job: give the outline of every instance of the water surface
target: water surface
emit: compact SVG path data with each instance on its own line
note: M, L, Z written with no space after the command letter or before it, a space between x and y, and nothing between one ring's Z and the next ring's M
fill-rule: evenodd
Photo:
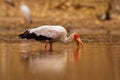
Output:
M67 46L61 43L55 43L53 52L48 52L44 51L44 46L42 43L34 42L29 42L13 43L9 43L1 42L0 45L0 80L120 80L120 43L96 43L88 44L90 43L85 44L85 46L84 50L80 49L77 49L75 45L73 44Z

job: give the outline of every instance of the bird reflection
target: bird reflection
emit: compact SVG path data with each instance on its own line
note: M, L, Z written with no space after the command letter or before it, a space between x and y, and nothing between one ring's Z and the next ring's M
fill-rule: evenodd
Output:
M76 47L78 48L73 52L74 62L78 62L78 61L81 56L82 49L80 47Z
M51 71L58 72L63 71L66 67L67 65L71 65L73 59L75 63L79 61L79 59L81 56L81 50L82 49L78 48L76 50L72 52L68 49L62 52L63 51L59 52L51 52L41 51L33 53L25 53L21 55L22 57L23 64L24 63L26 64L23 66L26 66L24 67L29 66L29 69L34 72L43 72L41 71L45 72L46 70Z

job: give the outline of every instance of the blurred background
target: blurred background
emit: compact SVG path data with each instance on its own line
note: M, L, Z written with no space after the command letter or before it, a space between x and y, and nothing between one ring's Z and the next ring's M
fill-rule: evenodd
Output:
M41 25L49 24L54 25L61 25L65 27L70 32L75 32L73 31L80 32L81 35L92 34L96 35L97 34L107 34L105 33L119 35L120 29L119 25L120 17L120 1L118 0L0 0L0 6L1 4L0 11L0 35L3 36L5 35L2 35L8 33L6 34L10 37L9 35L14 36L22 31L27 28L33 27L37 27ZM21 11L20 7L24 5L20 3L24 3L25 7L26 5L29 10L29 13L27 13L31 16L27 16L32 20L32 24L28 22L25 19L24 11L25 10ZM7 32L4 31L8 30L7 31ZM4 32L6 33L3 33Z
M0 0L0 80L120 80L120 0ZM18 38L18 34L22 33L27 29L41 26L42 25L60 25L64 26L67 30L69 34L73 32L77 32L80 36L85 45L85 49L74 49L77 47L72 43L68 45L65 45L59 42L53 45L55 51L49 52L44 51L44 44L33 40L23 40Z
M97 35L99 34L101 35L102 33L102 38L103 38L105 34L114 35L115 38L118 39L118 37L116 38L120 33L120 29L119 25L120 19L120 0L0 0L0 6L1 4L0 11L0 32L1 40L7 40L8 41L15 38L20 32L28 28L35 27L37 27L41 25L48 25L46 24L55 25L61 25L65 27L70 33L73 32L78 32L81 36L83 35L84 42L85 41L87 41L85 36L84 35L88 37L86 38L91 38L90 34L91 36L92 34L92 38ZM26 11L26 15L29 15L30 19L32 20L32 23L28 23L30 22L24 18L26 18L24 14L25 10L21 11L21 6L23 6L22 2L29 9L28 14ZM5 35L7 39L4 38Z

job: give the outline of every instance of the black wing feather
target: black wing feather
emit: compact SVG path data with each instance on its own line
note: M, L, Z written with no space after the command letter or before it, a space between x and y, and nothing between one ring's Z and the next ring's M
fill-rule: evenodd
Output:
M30 33L28 30L23 33L18 35L20 38L25 39L23 38L29 39L42 40L52 40L52 38L49 38L45 36L39 35L41 36L38 36L34 33Z

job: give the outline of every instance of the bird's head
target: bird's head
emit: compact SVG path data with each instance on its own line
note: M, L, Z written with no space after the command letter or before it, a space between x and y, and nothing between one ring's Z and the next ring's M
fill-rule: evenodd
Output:
M82 41L77 33L73 33L73 37L74 41L78 42L77 43L78 48L80 45L80 43L83 48L84 46L84 45Z

